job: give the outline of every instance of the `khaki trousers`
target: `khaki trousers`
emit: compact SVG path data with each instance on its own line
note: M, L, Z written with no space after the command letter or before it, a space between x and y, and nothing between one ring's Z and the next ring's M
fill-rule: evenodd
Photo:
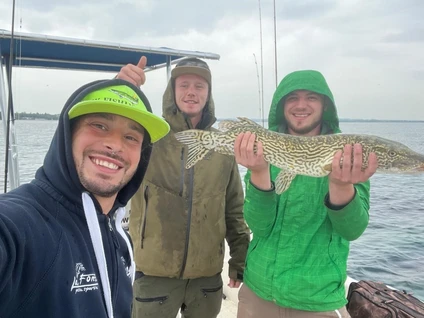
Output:
M175 318L180 309L183 318L216 318L220 312L223 292L223 282L220 274L210 277L205 277L194 279L183 279L147 276L141 275L137 272L136 279L133 286L133 299L132 318L146 318L150 317L159 318Z
M237 318L310 318L351 318L345 307L339 309L334 311L320 312L303 311L279 306L272 302L264 300L260 298L243 283L239 291L239 298Z

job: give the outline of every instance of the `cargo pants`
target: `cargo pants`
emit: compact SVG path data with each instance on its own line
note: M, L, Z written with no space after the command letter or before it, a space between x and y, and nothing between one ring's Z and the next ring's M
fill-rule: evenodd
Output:
M132 318L146 318L150 317L171 318L175 318L179 310L183 318L216 318L221 310L222 297L223 293L223 283L220 273L212 277L205 277L193 279L183 279L160 277L146 276L137 271L135 281L133 287L133 299Z

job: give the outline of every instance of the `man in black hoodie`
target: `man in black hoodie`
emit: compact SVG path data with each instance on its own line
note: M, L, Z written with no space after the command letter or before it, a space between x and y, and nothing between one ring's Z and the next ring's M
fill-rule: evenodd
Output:
M165 136L169 130L169 125L162 119L152 114L148 100L139 88L125 81L115 79L90 83L78 89L67 101L61 113L58 126L42 167L36 172L35 179L31 182L0 196L0 317L131 317L132 285L135 271L131 243L121 226L126 204L139 187L145 173L151 153L151 144Z

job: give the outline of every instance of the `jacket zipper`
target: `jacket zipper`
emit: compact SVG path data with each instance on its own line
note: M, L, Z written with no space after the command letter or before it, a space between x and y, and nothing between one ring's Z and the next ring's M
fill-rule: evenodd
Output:
M179 196L181 197L183 196L184 182L185 163L184 160L184 148L181 149L181 154L180 158L181 162L180 177L180 187Z
M143 250L144 242L145 232L147 220L148 204L148 186L146 186L145 189L144 194L145 206L145 210L143 220L142 230L141 235L141 247Z
M192 211L193 191L194 185L194 167L193 167L188 170L189 176L189 186L188 190L189 195L188 204L188 215L186 232L186 236L184 253L182 266L180 274L180 278L182 278L185 270L187 259L189 242L190 232L191 221Z
M113 284L110 284L111 291L111 295L112 307L113 308L116 301L117 294L114 295L116 297L113 297L113 290L118 286L118 276L119 278L118 270L117 261L118 253L117 255L118 244L119 244L114 231L113 226L111 222L111 218L109 216L108 218L109 237L114 241L114 245L115 247L114 249L111 245L110 249L112 254L110 258L111 260L111 273L114 273L114 277ZM109 267L109 265L106 266Z
M338 274L340 283L338 287L339 288L341 288L342 287L344 283L343 284L342 274L338 266L331 256L331 245L333 242L333 235L332 233L328 247L328 255L336 270Z

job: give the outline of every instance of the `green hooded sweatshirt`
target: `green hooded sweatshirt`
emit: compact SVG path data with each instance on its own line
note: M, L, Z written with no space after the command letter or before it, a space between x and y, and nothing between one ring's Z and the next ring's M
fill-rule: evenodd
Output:
M244 209L245 218L254 236L248 250L244 279L245 284L259 296L280 306L309 311L331 311L343 307L346 303L344 283L347 277L347 261L349 249L349 242L358 238L368 226L369 194L370 184L367 182L355 185L356 195L347 205L337 210L332 210L327 202L328 186L328 177L317 178L297 175L289 187L283 194L278 195L273 191L261 191L250 183L250 172L246 176L246 193ZM269 130L287 132L283 109L284 97L294 90L305 89L324 95L324 107L322 134L340 132L334 98L323 76L317 71L297 71L286 76L279 85L274 95L269 115ZM271 165L271 177L274 181L280 169Z
M173 80L171 78L163 97L163 116L170 125L171 132L153 146L150 162L141 187L131 200L131 211L129 223L130 234L134 245L134 254L137 271L142 271L145 275L187 279L214 276L222 271L226 239L230 248L229 277L242 280L247 249L250 239L249 231L243 217L243 204L244 198L243 189L237 165L233 157L213 153L190 169L185 169L187 154L187 147L176 140L173 133L193 128L190 121L177 107L174 100ZM196 128L210 130L216 119L214 113L214 104L210 89L209 100L204 109L202 119Z

